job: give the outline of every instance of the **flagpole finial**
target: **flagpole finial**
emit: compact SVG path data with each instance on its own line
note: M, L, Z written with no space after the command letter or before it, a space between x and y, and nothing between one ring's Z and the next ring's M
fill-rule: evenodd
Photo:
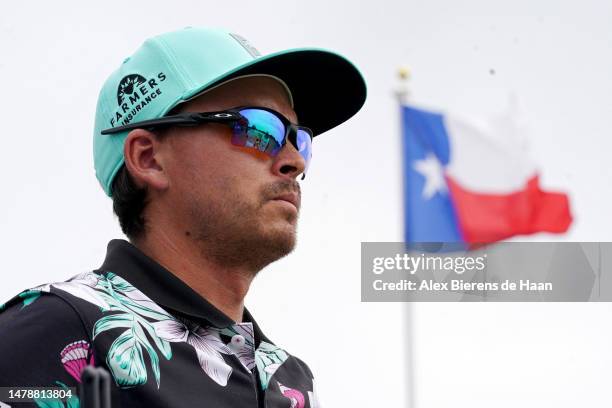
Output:
M403 66L398 68L397 73L399 81L395 90L395 94L398 99L400 103L406 103L410 93L408 85L409 81L412 77L412 73L409 67Z
M411 77L411 71L409 67L403 66L405 67L400 67L398 70L398 75L400 80L405 81L409 80Z

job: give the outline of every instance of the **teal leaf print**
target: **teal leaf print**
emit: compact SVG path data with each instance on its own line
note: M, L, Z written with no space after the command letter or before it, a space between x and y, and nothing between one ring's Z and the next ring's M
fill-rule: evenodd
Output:
M18 294L18 296L23 299L23 304L22 308L23 308L29 305L35 301L41 296L41 292L40 290L32 289L28 289Z
M99 279L98 284L103 291L98 292L99 296L109 305L109 310L119 312L99 319L94 326L93 337L97 337L100 333L117 328L123 328L127 329L115 340L109 349L106 360L116 382L120 386L130 387L147 383L147 373L143 355L143 349L147 352L158 389L160 385L160 375L158 349L168 361L173 356L169 342L159 337L151 323L144 317L166 320L172 318L169 314L147 298L139 291L123 279L112 273L108 273ZM157 348L155 349L144 332L147 331Z
M154 325L148 322L145 322L141 325L145 328L149 335L154 341L157 347L161 352L164 357L168 360L170 360L172 356L172 352L171 350L170 343L166 340L157 335Z
M287 360L288 354L280 348L272 344L262 341L259 347L255 352L255 359L260 378L261 385L263 390L267 389L269 382L271 378L282 363Z
M134 325L134 320L132 316L127 314L113 314L100 318L95 324L93 331L93 337L95 338L98 334L110 329L117 328L130 328Z
M130 387L146 383L147 375L145 364L143 357L142 348L135 335L134 330L128 329L115 339L110 347L106 361L118 385Z
M156 381L158 389L160 384L160 375L159 358L156 352L151 345L146 336L141 326L135 326L135 335L137 340L146 350L149 356Z
M159 358L157 352L152 346L142 327L146 326L152 337L165 358L169 360L173 356L168 342L158 337L150 323L137 315L126 313L121 313L103 317L98 320L94 327L94 338L102 332L115 328L127 328L113 343L109 349L106 360L109 367L118 385L129 387L146 383L147 379L147 374L143 357L143 347L148 353L158 388L160 383Z
M88 272L76 275L67 281L41 285L24 291L18 295L23 299L23 308L38 299L43 292L50 292L52 288L65 292L99 307L101 312L116 312L102 317L94 324L93 338L112 329L123 329L113 343L106 357L107 364L117 384L129 387L145 383L147 379L147 372L143 354L147 353L159 389L160 383L159 354L169 361L173 355L169 342L158 335L151 321L174 320L172 316L124 279L111 272L100 274Z
M96 337L111 330L121 329L107 352L106 362L117 385L123 388L128 388L146 383L148 379L147 364L143 355L147 354L158 389L160 385L160 353L167 361L172 358L171 342L181 342L189 344L195 351L194 356L205 374L221 386L226 386L233 369L225 361L222 355L237 355L241 362L249 369L254 365L253 358L253 333L250 324L243 327L237 326L231 333L244 335L246 347L229 347L221 341L218 328L202 327L196 323L174 317L121 277L111 272L98 273L88 272L74 277L68 281L44 285L31 289L49 293L51 287L67 292L99 307L101 311L107 313L94 324L92 338Z
M162 320L172 318L168 313L147 297L141 292L126 281L113 273L109 272L98 281L97 288L104 290L101 294L109 304L119 310L131 311L140 316L156 320Z

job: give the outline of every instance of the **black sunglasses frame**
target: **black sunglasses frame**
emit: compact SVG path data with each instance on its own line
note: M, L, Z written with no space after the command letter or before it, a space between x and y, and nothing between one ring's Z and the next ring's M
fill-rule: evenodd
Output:
M314 136L312 130L306 127L293 124L282 114L270 108L257 106L242 106L221 111L207 112L187 112L144 121L136 122L122 126L102 130L100 134L109 135L121 132L140 128L152 131L158 128L174 126L195 126L207 123L221 123L233 126L239 123L247 128L248 120L239 112L246 109L257 109L267 111L273 114L282 122L285 127L285 134L279 150L283 148L289 139L295 149L299 151L297 140L297 134L299 130L303 130L309 135L311 142ZM302 174L302 181L306 175Z
M303 130L310 136L311 142L314 136L312 130L306 127L293 124L282 114L270 108L255 106L243 106L222 111L206 112L187 112L144 121L136 122L122 126L102 130L100 134L107 135L114 134L120 132L139 128L143 129L152 130L162 127L179 126L195 126L206 123L224 123L230 125L237 123L245 124L249 122L244 116L240 114L240 110L251 109L257 109L267 111L273 114L279 118L285 127L284 141L281 145L281 149L286 143L288 138L295 148L299 150L297 143L297 134L298 130Z

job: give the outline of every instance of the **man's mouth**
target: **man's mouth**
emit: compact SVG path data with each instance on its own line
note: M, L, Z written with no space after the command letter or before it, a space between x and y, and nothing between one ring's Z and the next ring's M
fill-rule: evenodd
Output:
M277 196L273 198L273 200L284 201L292 204L298 211L300 207L300 196L296 193L286 193Z

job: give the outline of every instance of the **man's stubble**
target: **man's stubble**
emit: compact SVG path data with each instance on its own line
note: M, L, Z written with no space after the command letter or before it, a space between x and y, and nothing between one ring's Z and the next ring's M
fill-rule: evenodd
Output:
M233 186L240 185L230 178L219 182L214 187L224 192L214 197L199 198L195 194L188 197L187 207L191 225L188 233L197 243L202 255L219 266L233 268L238 267L254 275L269 264L289 254L294 249L296 242L297 215L293 213L273 214L276 219L272 220L263 219L262 215L266 212L264 206L270 205L270 200L282 193L299 192L299 184L294 181L284 181L267 185L259 191L256 197L246 197L238 191L232 190Z

